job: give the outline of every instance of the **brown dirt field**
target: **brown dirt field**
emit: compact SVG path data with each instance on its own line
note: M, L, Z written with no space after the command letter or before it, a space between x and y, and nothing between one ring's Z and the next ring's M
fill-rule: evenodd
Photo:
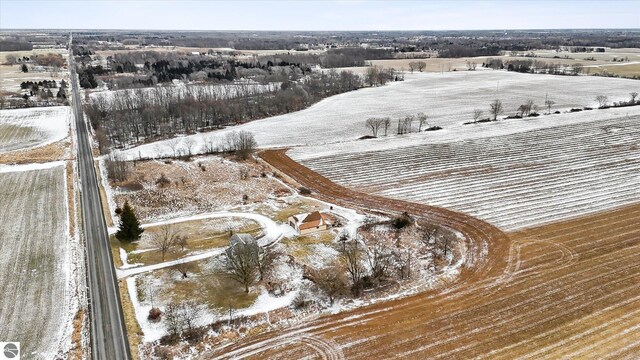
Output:
M358 207L372 206L393 211L410 207L410 212L458 229L467 235L472 246L486 239L489 253L483 257L481 249L471 255L478 256L471 268L464 269L457 283L444 291L432 291L317 319L300 325L246 339L210 354L206 358L271 358L377 359L393 357L424 359L428 358L465 359L471 358L510 359L516 358L553 359L565 356L572 358L634 358L640 351L640 289L638 285L640 245L640 204L581 218L523 230L506 235L487 223L448 210L371 196L340 187L289 159L282 151L264 151L260 157L313 190L315 196L343 204L351 203Z

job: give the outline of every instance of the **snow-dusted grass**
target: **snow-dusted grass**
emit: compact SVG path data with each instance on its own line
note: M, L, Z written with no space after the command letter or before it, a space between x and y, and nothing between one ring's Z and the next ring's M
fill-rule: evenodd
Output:
M33 108L4 110L0 110L0 152L16 150L45 145L64 139L69 133L70 108L66 106L58 106L56 107Z
M482 109L488 118L489 103L495 99L501 99L505 108L505 114L515 114L517 107L530 99L543 108L546 94L556 103L552 109L565 111L573 107L595 106L595 95L607 95L611 101L628 100L630 91L640 91L640 84L633 80L584 76L560 76L516 73L503 71L466 71L444 73L421 73L407 74L405 81L391 83L381 87L363 89L327 98L307 109L297 112L256 121L212 133L190 135L198 144L195 151L202 151L207 138L214 137L220 138L229 131L245 130L253 132L260 147L322 146L329 144L361 143L358 138L371 132L364 126L367 118L388 116L395 120L399 117L422 112L429 116L428 123L452 130L457 136L462 133L474 134L477 130L461 123L473 120L473 109ZM126 153L130 158L170 155L172 151L165 140L129 149ZM392 121L390 133L395 133L396 121ZM438 134L427 134L428 138L442 136ZM545 122L544 126L554 126Z
M232 161L219 156L196 157L191 162L175 161L168 163L153 160L138 163L132 169L132 174L129 180L143 186L143 190L131 191L124 187L115 186L107 191L113 202L109 201L112 212L126 200L135 208L136 213L143 222L149 222L217 211L228 210L237 206L263 203L270 195L289 192L284 186L272 177L266 175L270 172L267 168L253 162L242 162ZM170 182L162 188L155 182L163 173ZM244 195L248 196L243 200Z
M622 114L628 110L623 109L598 110L609 117L601 120L485 138L441 144L427 144L377 151L328 155L302 160L305 165L339 183L385 196L441 206L465 212L486 220L506 230L513 230L608 209L640 201L640 133L637 126L640 115L628 116Z
M0 298L0 339L21 342L23 356L30 358L53 358L61 348L62 344L70 341L62 338L70 335L68 330L74 315L73 302L74 292L69 286L72 276L71 272L73 267L69 247L69 233L65 168L61 162L52 166L43 166L39 169L29 166L15 166L16 172L0 171L0 288L4 292Z

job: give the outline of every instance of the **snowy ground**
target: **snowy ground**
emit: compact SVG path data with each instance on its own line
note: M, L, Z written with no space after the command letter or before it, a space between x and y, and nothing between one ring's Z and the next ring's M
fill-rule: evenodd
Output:
M65 167L63 162L58 163L18 166L4 166L0 168L0 250L0 288L4 290L0 302L0 339L21 342L23 356L27 358L43 359L54 358L60 351L64 352L69 346L72 327L71 322L77 309L74 267L74 261L70 243Z
M66 138L69 132L69 123L71 115L70 111L70 107L63 106L52 107L0 110L0 152L16 150L46 145Z
M216 213L210 213L178 218L160 222L141 225L143 228L183 222L197 220L217 218L243 218L253 220L259 223L262 229L264 235L257 239L260 246L266 246L274 243L286 236L294 236L295 232L292 228L285 224L278 224L265 216L253 213L220 212ZM146 266L132 266L123 259L124 266L116 270L118 278L122 278L142 273L173 266L179 264L201 260L219 255L224 252L224 248L217 248L208 251L190 254L177 260ZM115 227L108 230L111 234L116 231Z
M487 137L440 144L423 144L379 151L334 153L330 155L312 157L306 156L301 163L341 184L385 196L446 207L468 213L490 222L506 230L514 230L609 209L640 201L640 134L637 125L640 121L640 111L636 107L591 111L606 114L597 121L585 122L540 129L503 136ZM537 120L509 120L498 126L509 126L508 121L519 123L537 122ZM470 127L492 127L499 124L477 124ZM573 114L557 116L577 117ZM636 114L630 117L627 112Z
M515 114L518 106L531 98L538 106L543 107L546 94L556 103L551 109L565 111L573 107L595 106L595 95L607 95L611 101L629 100L629 92L640 91L640 84L633 80L584 76L560 76L516 73L504 71L468 71L463 72L406 74L406 81L391 83L381 87L363 89L327 98L307 109L297 112L256 121L219 131L189 136L199 144L195 149L202 148L207 138L221 138L226 132L244 130L253 132L260 147L324 146L328 144L361 143L355 139L371 133L365 126L366 118L390 116L394 121L399 117L422 112L429 116L428 124L440 126L457 134L462 132L475 133L475 128L462 127L462 123L473 120L473 109L484 110L484 116L488 117L489 103L495 99L501 99L505 108L505 115ZM166 140L133 148L126 151L128 158L149 157L172 154ZM392 121L390 132L394 133L396 122ZM546 122L544 126L554 126Z

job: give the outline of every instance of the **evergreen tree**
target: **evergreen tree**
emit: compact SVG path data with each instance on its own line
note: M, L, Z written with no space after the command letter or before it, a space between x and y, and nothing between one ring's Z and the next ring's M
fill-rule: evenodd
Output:
M139 240L141 235L145 231L140 227L140 223L137 218L133 210L130 206L126 200L119 218L122 219L121 220L118 232L115 234L116 238L122 242L130 242Z
M22 72L26 73L28 72L28 68L26 64L22 64L21 69Z

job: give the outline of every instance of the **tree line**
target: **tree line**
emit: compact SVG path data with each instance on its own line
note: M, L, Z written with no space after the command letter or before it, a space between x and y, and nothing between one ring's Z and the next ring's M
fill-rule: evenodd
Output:
M332 71L325 73L313 73L295 80L295 76L289 76L277 86L267 91L256 91L249 87L239 86L233 97L224 97L214 91L207 91L207 87L195 85L187 85L184 91L176 91L176 87L160 87L109 92L110 96L93 96L85 106L85 112L94 129L102 148L135 146L143 142L169 138L179 134L189 134L238 124L253 120L301 110L326 97L357 89L363 86L363 82L358 75L345 71L339 72Z

